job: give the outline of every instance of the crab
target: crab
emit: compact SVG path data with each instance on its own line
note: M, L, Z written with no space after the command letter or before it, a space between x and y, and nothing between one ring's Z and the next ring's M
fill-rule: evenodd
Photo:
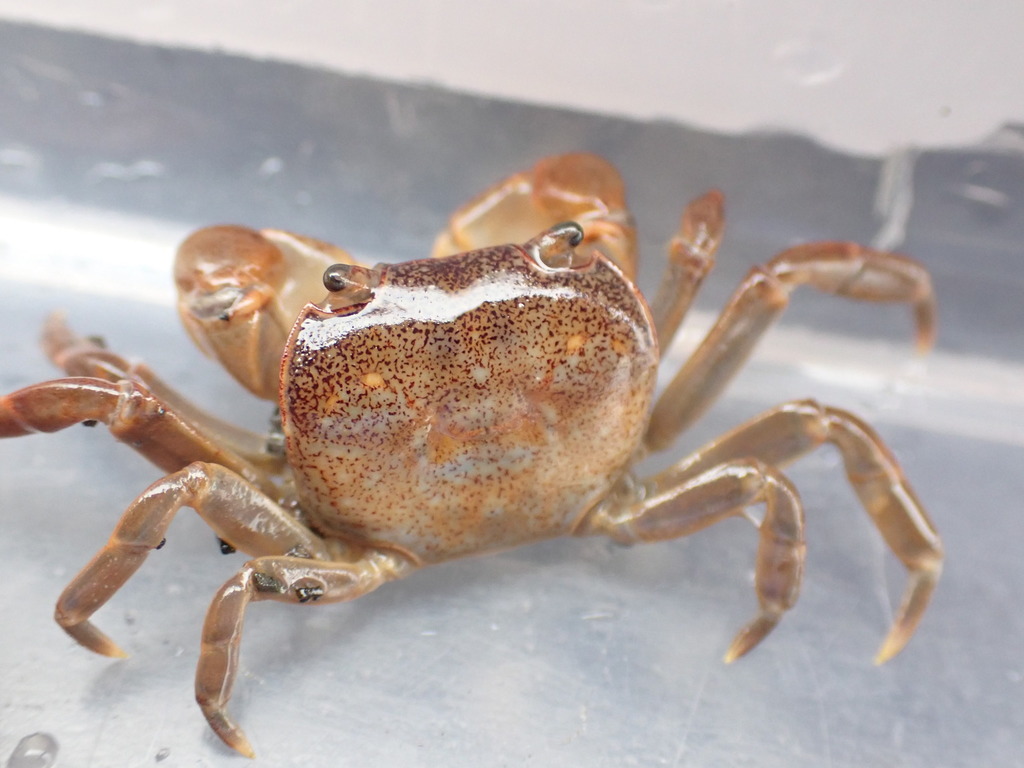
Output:
M868 425L844 410L804 399L774 407L662 471L643 477L635 466L650 452L664 450L711 405L800 284L856 300L909 303L916 318L918 347L928 348L935 332L933 291L925 268L907 257L842 242L819 242L791 247L749 273L701 344L656 398L659 349L668 348L714 258L724 226L723 196L715 190L685 206L658 294L650 307L636 288L636 236L617 169L599 156L579 153L547 158L501 182L456 212L434 246L432 258L367 268L337 246L284 231L221 226L200 230L181 244L175 267L181 317L192 338L252 394L278 403L279 418L266 435L241 429L196 408L142 364L130 363L95 338L79 337L56 315L44 328L43 348L68 377L32 385L0 398L0 436L12 437L101 422L165 473L126 509L109 540L59 596L55 620L81 646L110 657L125 653L90 620L162 543L177 511L190 506L215 531L225 550L238 549L252 557L215 593L203 625L195 688L197 701L212 729L226 744L251 758L250 742L228 714L246 608L254 601L323 604L354 600L428 565L560 536L605 536L625 544L685 537L732 516L747 516L759 527L754 586L759 610L732 640L725 657L730 662L757 646L798 598L806 550L802 503L781 468L827 442L839 449L851 485L886 543L909 573L905 594L875 659L881 663L901 651L918 625L939 577L943 555L938 534L891 452Z

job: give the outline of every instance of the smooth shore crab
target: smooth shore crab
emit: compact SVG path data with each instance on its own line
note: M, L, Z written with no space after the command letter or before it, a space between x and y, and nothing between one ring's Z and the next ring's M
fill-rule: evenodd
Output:
M43 334L46 353L69 377L30 386L0 398L0 437L13 437L99 421L167 473L129 505L106 545L69 584L56 605L56 621L80 644L107 657L125 654L89 620L161 544L172 518L182 506L195 509L224 543L253 557L217 591L205 620L196 678L196 697L212 729L233 749L252 757L250 742L225 712L235 677L245 609L251 601L325 603L352 600L426 565L564 535L604 535L624 543L680 538L763 504L755 575L759 613L734 638L725 658L732 661L761 642L798 598L804 563L803 511L799 496L780 468L826 442L838 447L850 482L877 528L910 575L904 597L876 659L884 662L904 648L922 616L942 568L940 538L892 455L872 429L848 412L807 400L785 404L766 412L657 474L640 478L631 468L649 452L663 450L711 405L799 284L854 299L912 304L919 348L928 348L934 336L934 298L926 271L906 257L834 241L792 247L750 272L693 356L655 399L659 348L667 348L711 266L723 231L722 195L713 191L686 206L662 284L650 308L634 286L637 245L621 179L610 163L590 154L570 154L541 160L531 171L513 175L456 212L429 259L365 268L337 246L285 232L226 226L200 230L181 245L175 268L181 316L192 338L252 393L279 404L280 424L265 435L242 430L199 410L152 374L51 318Z

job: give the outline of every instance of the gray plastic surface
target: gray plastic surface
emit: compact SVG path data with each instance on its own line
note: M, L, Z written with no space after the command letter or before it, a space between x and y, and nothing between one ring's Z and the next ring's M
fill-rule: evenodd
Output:
M428 569L354 604L313 609L261 604L250 610L233 710L266 766L539 766L1024 766L1024 682L1021 549L1024 452L1024 263L1024 132L1005 128L987 146L876 159L844 157L787 135L712 136L670 124L645 124L505 103L220 55L152 48L18 25L0 26L0 392L54 376L35 341L43 320L54 308L66 311L75 327L147 362L202 405L257 429L270 413L196 352L176 322L167 272L176 239L195 226L224 221L288 228L337 242L368 261L421 257L452 208L487 184L552 152L580 149L602 152L622 167L642 233L644 289L656 285L665 242L686 199L713 185L727 191L730 225L718 268L698 301L697 325L706 325L746 270L792 242L825 238L885 242L913 254L931 267L940 297L940 339L930 359L913 358L907 312L899 307L866 307L801 292L756 359L669 459L777 403L807 395L853 410L875 425L900 459L944 537L949 560L934 603L905 653L882 668L871 664L904 578L848 489L835 453L825 449L790 470L808 508L808 568L801 602L754 654L728 667L719 661L733 634L754 610L751 583L755 535L739 520L682 541L625 550L601 540L564 540ZM208 730L191 696L198 633L209 596L245 558L219 555L215 538L194 514L184 513L172 525L167 544L97 617L132 656L124 662L95 657L75 645L52 621L52 606L64 585L105 540L122 509L160 473L100 429L75 428L59 434L0 442L0 763L28 733L47 732L59 741L58 767L241 765ZM690 333L668 356L675 365L698 334Z

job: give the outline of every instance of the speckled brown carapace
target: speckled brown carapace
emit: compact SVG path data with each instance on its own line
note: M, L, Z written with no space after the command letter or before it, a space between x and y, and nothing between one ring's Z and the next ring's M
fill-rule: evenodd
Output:
M397 548L424 564L565 534L606 491L628 461L643 432L655 382L657 350L649 312L632 285L600 256L581 269L549 269L537 264L521 247L507 246L384 267L372 300L356 312L333 313L310 304L298 317L284 366L281 408L289 463L295 468L302 508L324 535Z

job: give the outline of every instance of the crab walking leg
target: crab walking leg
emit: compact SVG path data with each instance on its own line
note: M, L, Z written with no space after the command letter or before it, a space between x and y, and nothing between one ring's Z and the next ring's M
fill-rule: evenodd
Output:
M682 213L679 230L669 243L668 263L652 305L652 310L660 347L667 350L692 303L704 279L714 266L715 258L724 230L724 197L718 190L713 190L689 203Z
M251 601L271 600L294 603L320 602L329 603L354 600L374 590L385 583L402 577L412 570L413 564L396 554L372 550L365 558L354 562L323 562L284 556L261 557L246 563L238 573L222 586L212 601L204 623L201 648L196 675L196 698L211 727L226 744L246 756L253 757L254 753L245 735L226 712L236 674L245 610Z
M802 507L797 492L780 471L754 458L723 463L674 485L666 484L655 493L619 509L600 506L585 522L581 534L605 534L622 543L663 541L690 535L730 517L742 515L748 506L764 503L765 513L760 529L755 571L755 590L760 607L759 614L736 635L725 656L727 662L742 656L754 647L774 628L785 612L795 604L801 585L805 554Z
M784 466L826 443L832 443L840 451L849 481L888 546L908 571L908 582L891 627L876 656L876 663L883 663L901 651L918 626L941 574L943 550L939 535L893 455L874 431L857 417L841 409L822 406L810 399L785 404L769 411L720 438L682 462L648 480L646 486L657 496L722 463L742 457L754 457L773 466Z
M67 586L56 604L56 621L79 643L93 651L106 656L124 656L123 650L89 621L90 617L116 593L138 569L151 551L163 545L167 529L176 513L183 507L194 508L220 538L235 548L256 555L291 553L299 557L324 559L330 555L323 541L255 487L236 474L218 465L197 462L156 482L135 500L123 514L108 542Z
M438 257L509 242L523 242L558 223L572 219L583 227L586 236L578 250L585 256L589 250L597 250L610 259L633 281L636 271L636 234L631 215L626 207L624 183L616 168L604 158L587 153L571 153L543 158L529 171L515 174L498 183L459 209L451 216L447 227L435 240L431 256Z
M145 364L128 360L106 348L101 339L80 336L70 329L61 313L55 313L47 319L42 336L42 345L48 357L70 377L96 377L113 383L129 380L140 384L208 439L254 463L267 464L275 470L281 462L280 457L269 454L267 435L249 431L219 419L197 407L165 383Z
M827 293L854 299L878 302L906 302L912 305L917 327L916 341L919 350L925 351L933 344L935 333L935 300L929 276L923 266L905 256L872 250L852 243L820 242L798 246L783 252L762 267L755 267L742 282L719 319L694 353L665 389L654 408L645 441L650 450L661 450L669 446L676 436L704 413L746 360L764 332L786 307L792 290L801 285L808 285Z
M221 464L248 477L263 481L269 489L271 482L262 471L242 457L210 440L140 384L127 380L112 382L100 378L76 377L42 382L0 397L0 438L23 436L37 432L55 432L80 423L105 422L114 437L130 446L164 471L175 471L194 461L206 461Z

